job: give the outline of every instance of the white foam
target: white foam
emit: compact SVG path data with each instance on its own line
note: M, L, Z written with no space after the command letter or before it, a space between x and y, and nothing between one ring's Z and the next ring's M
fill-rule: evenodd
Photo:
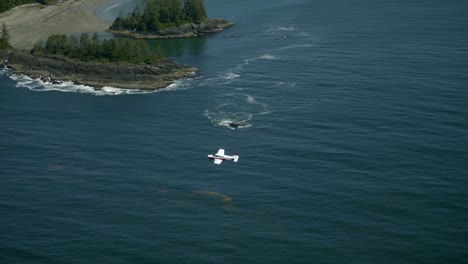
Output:
M11 73L11 70L6 66L4 66L0 71L0 76L7 75Z
M301 48L308 48L314 46L310 44L294 44L292 45L291 45L283 47L278 48L277 50L285 50Z
M278 58L279 57L269 54L265 54L261 56L260 55L260 59L271 60L277 60Z
M278 28L270 29L266 33L272 36L281 36L284 38L289 37L287 36L303 37L307 37L305 38L311 37L311 33L309 32L304 31L300 31L300 29L298 29L292 26L288 27L285 27L283 26Z
M238 78L241 76L238 74L233 72L229 72L224 75L224 79L229 80L236 79L234 78Z
M252 104L256 104L258 103L253 96L249 95L248 94L246 99L248 103Z
M161 91L171 91L184 90L190 88L190 81L194 79L181 79L175 81L171 84L169 85L165 88L158 90Z
M272 85L269 87L274 87L281 86L285 84L283 81L278 81L276 82Z
M232 130L247 128L251 127L252 125L248 123L244 122L237 122L230 120L223 120L217 125L221 126L226 127ZM231 125L234 123L241 123L241 125L237 127Z
M254 96L247 94L230 92L230 93L223 94L218 96L219 103L213 110L207 109L204 111L204 115L209 119L214 126L219 127L225 127L232 129L248 128L253 126L251 120L258 115L265 115L270 113L267 105L258 101Z
M296 29L293 27L280 27L278 28L277 29L277 30L282 31L292 31Z
M244 59L241 63L234 67L229 70L228 72L218 75L218 76L219 77L206 79L207 82L211 81L215 81L221 79L227 80L227 81L231 82L235 79L241 77L241 73L247 65L249 65L252 61L261 60L259 59L268 60L274 60L278 59L278 57L270 54L264 54L259 57L247 59Z
M208 118L214 126L219 127L225 127L233 130L240 128L247 128L252 126L248 121L252 119L253 115L252 113L240 112L218 111L211 112L208 108L204 111L204 115ZM235 127L230 124L237 123L243 124L241 126Z
M156 90L130 89L105 86L100 89L96 89L92 87L84 85L75 84L70 81L54 82L46 81L39 79L33 79L27 76L23 75L18 75L12 74L8 77L17 82L16 87L26 88L33 91L41 91L39 92L50 91L68 92L77 93L85 93L94 95L99 96L120 95L135 94L146 94L165 91L170 91L184 89L188 89L187 80L178 80L171 84L165 88Z
M291 26L292 27L288 27L280 26L281 27L274 28L267 30L267 33L270 34L275 34L275 32L282 31L294 31L295 29L295 28Z

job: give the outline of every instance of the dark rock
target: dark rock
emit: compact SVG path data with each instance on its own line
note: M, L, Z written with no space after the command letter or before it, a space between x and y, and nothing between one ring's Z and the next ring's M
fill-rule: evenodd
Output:
M145 64L113 63L89 62L76 60L54 55L36 56L26 52L16 51L12 51L8 57L8 67L18 74L23 74L32 77L54 82L61 81L72 81L77 84L82 84L97 88L101 88L107 86L131 89L158 89L166 87L179 79L191 78L198 77L196 73L197 69L190 67L168 60L164 60L158 63L149 65Z
M238 128L245 127L249 126L249 124L245 122L231 122L227 124L230 126L228 127L234 128Z
M119 35L128 36L136 38L148 39L171 38L179 38L192 37L199 36L215 32L219 32L225 30L223 29L235 25L234 23L223 19L208 19L207 21L201 24L195 24L191 23L182 25L180 26L162 30L155 32L144 32L125 30L121 31L119 30L109 29L108 31L115 34Z

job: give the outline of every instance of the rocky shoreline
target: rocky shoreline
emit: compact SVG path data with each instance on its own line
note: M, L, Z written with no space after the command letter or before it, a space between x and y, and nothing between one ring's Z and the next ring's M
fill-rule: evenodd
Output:
M81 61L60 56L54 55L33 55L26 51L19 51L14 49L9 51L0 51L1 58L4 58L4 66L10 68L14 73L28 76L36 79L38 78L44 81L59 82L71 81L76 84L86 85L98 89L105 87L112 87L129 89L148 90L155 90L167 87L176 81L182 79L194 78L198 76L196 68L186 66L170 60L166 59L154 64L134 64L119 62L107 62ZM145 39L176 38L184 38L200 36L211 33L223 31L227 27L233 26L235 23L222 19L208 19L205 23L199 24L187 24L177 27L155 32L140 32L107 30L117 35Z
M227 20L221 19L208 19L207 21L201 24L195 24L191 23L187 24L177 27L167 29L155 32L143 32L123 30L115 30L109 29L107 31L120 36L124 36L136 38L141 39L152 39L175 38L184 38L200 36L205 35L211 33L223 31L226 28L235 25L234 23Z
M71 1L60 1L58 4L44 7L40 5L34 5L20 6L0 16L0 22L6 23L11 34L11 44L13 50L0 50L0 58L5 59L5 66L12 69L13 73L54 82L71 81L76 84L82 84L99 89L106 86L130 89L154 90L164 88L178 80L197 77L197 69L180 64L166 59L154 64L107 63L86 61L82 61L54 55L33 55L28 52L19 50L30 50L38 40L43 40L53 34L71 34L81 32L103 32L109 27L109 23L96 16L96 9L110 3L110 0L75 0ZM172 38L183 38L194 37L222 31L226 28L235 25L231 22L223 19L209 19L201 24L188 24L156 32L142 32L107 30L117 35L145 39Z
M37 56L26 52L13 50L3 56L5 64L8 68L12 69L15 74L20 74L35 78L54 82L71 81L76 84L80 84L89 86L99 89L106 86L129 89L150 90L165 88L177 80L197 77L197 68L190 67L168 60L164 60L155 64L106 63L74 60L64 57L52 55Z

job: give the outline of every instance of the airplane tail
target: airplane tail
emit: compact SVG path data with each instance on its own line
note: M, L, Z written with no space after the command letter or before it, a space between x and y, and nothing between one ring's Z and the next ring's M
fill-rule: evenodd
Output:
M234 160L232 161L237 162L238 162L239 157L239 153L236 153L232 156L234 156Z

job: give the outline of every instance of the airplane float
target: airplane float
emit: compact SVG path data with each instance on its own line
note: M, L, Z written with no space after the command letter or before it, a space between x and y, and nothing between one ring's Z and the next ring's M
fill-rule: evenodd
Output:
M235 153L235 154L231 156L229 155L225 155L225 150L223 149L219 149L217 153L213 155L212 154L208 155L208 159L211 161L213 161L213 163L217 165L221 164L223 160L231 160L235 162L238 162L239 157L239 153Z

